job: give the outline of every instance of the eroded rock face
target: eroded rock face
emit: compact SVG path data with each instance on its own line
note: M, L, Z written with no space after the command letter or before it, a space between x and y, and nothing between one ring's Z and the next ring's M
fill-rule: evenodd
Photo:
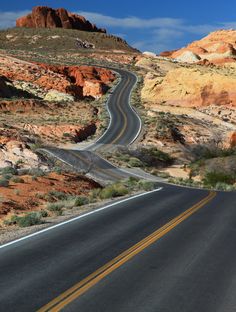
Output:
M43 99L50 90L55 90L62 93L66 93L71 95L78 99L81 99L85 96L90 96L95 98L100 97L105 93L108 84L115 80L115 75L109 70L95 67L85 66L58 66L43 64L35 64L23 61L10 57L4 55L0 55L0 75L4 76L5 78L0 79L0 97L6 97L10 96L8 87L5 82L6 79L10 80L15 87L35 96ZM94 85L94 88L90 87L90 91L88 90L87 81Z
M82 96L85 97L92 96L90 97L98 98L102 96L105 92L107 88L106 85L115 80L115 75L111 71L104 69L96 67L88 66L60 66L48 65L42 64L41 66L48 69L53 72L67 77L73 84L79 88L82 88L77 92L82 92ZM76 88L72 89L76 94Z
M164 102L169 105L188 107L205 107L212 105L227 107L236 107L236 81L235 77L226 76L222 74L202 71L200 69L184 68L185 67L174 69L169 71L165 77L153 77L149 75L146 76L144 84L145 85L142 91L142 96L144 100L154 102L160 103Z
M186 52L190 53L194 53L201 61L205 60L209 61L214 64L218 64L233 63L236 61L236 30L221 30L210 33L209 35L198 41L196 41L183 48L179 50L170 51L166 51L160 54L162 56L168 57L176 59L181 59ZM182 60L187 63L189 62L188 59Z
M99 32L106 33L106 30L98 28L96 25L92 24L88 21L82 16L75 14L69 12L63 8L58 9L54 9L44 6L38 6L33 8L32 13L31 13L16 20L16 27L40 28L54 28L75 29L84 31Z

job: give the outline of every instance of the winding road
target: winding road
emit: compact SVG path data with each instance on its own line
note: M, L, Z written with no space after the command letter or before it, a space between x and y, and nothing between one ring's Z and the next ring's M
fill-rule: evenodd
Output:
M52 311L95 312L236 312L236 208L236 193L213 192L178 187L157 182L156 190L111 203L100 207L96 210L13 242L0 246L0 311L15 312ZM80 165L85 165L84 161L96 147L96 144L131 144L137 135L140 127L137 115L129 105L128 100L136 78L131 74L121 73L122 79L120 84L114 92L108 104L112 118L112 125L100 140L89 147L92 151L86 150ZM73 165L79 151L70 151L67 161ZM62 149L56 157L63 159L65 153ZM104 163L102 169L107 170L108 163ZM118 170L110 173L119 175ZM55 149L51 151L52 155L56 153ZM99 159L96 163L100 167ZM110 169L119 170L115 167Z
M68 149L49 147L42 149L41 150L69 165L75 170L82 172L92 179L104 184L127 178L131 176L137 177L153 181L163 181L163 179L149 175L140 169L126 170L115 166L103 158L99 154L99 150L104 149L111 151L117 146L127 146L133 143L138 137L142 128L142 123L139 116L130 104L131 93L137 82L137 78L135 74L124 70L112 68L107 68L114 71L119 75L120 81L113 91L108 100L106 106L110 117L110 121L107 129L101 137L97 141L82 147L78 143L74 149Z

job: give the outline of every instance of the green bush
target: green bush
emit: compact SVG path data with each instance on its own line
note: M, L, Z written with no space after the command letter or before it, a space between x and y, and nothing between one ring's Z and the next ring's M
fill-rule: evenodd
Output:
M154 189L155 187L155 183L150 181L140 181L139 184L140 188L146 191L150 191Z
M42 177L46 175L46 172L44 170L37 168L32 168L34 169L30 169L28 173L29 175L37 177Z
M62 208L64 208L65 204L64 206L64 202L57 202L55 203L48 203L47 205L47 209L52 212L56 214L57 215L62 215L63 211L62 213Z
M231 185L235 183L236 181L236 175L234 174L227 174L223 172L219 172L213 171L211 172L207 172L205 175L204 180L203 178L204 185L208 186L212 186L215 187L217 183L223 183Z
M17 176L15 178L14 176L11 180L12 182L17 183L24 183L24 180L21 178Z
M15 168L9 166L4 168L3 167L0 171L0 174L4 175L6 174L17 175L18 172L17 171Z
M21 227L27 227L35 225L42 224L43 223L41 214L37 212L30 212L32 213L28 213L22 216L13 215L10 220L6 220L3 222L7 225L13 225L15 224Z
M12 179L13 175L11 174L5 174L1 176L3 177L2 178L9 181Z
M0 187L8 187L9 185L9 180L2 177L1 179L0 177Z
M79 197L76 197L74 202L75 206L82 206L88 204L89 204L89 199L85 197L81 196L77 196Z
M130 157L128 162L131 167L141 167L145 166L143 164L138 158L134 157Z
M17 220L17 224L21 227L27 227L35 225L42 224L43 222L41 218L42 218L40 214L35 212L32 212L25 215L26 216L18 217Z
M44 218L48 217L48 212L46 210L42 210L39 212L42 218Z
M130 192L129 191L126 187L121 184L114 184L106 187L101 191L99 195L101 199L107 199L122 196L126 195Z
M67 196L71 196L64 192L57 191L51 190L53 191L49 191L46 197L47 197L47 199L51 202L57 200L65 200L69 197Z
M227 184L225 183L219 182L215 185L215 189L217 190L228 191L232 191L236 190L236 188L232 185Z
M206 159L210 159L220 157L226 157L236 155L236 148L223 148L214 144L209 144L211 145L199 145L192 150L193 155L195 156L196 160Z

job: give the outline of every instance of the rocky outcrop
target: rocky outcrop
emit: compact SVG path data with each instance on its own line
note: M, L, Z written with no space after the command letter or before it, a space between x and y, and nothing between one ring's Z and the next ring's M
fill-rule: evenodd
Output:
M16 20L16 27L41 28L54 28L75 29L85 31L106 33L105 29L96 28L98 27L88 21L82 16L75 14L69 12L63 8L58 9L54 9L44 6L38 6L33 8L32 13L31 13Z
M144 54L143 55L147 56L148 57L154 57L155 59L156 55L156 54L152 52L146 51L142 53Z
M54 102L72 102L76 99L71 95L69 95L65 93L59 92L55 90L51 90L45 95L44 99L45 101Z
M205 107L212 105L227 107L236 107L236 80L235 76L227 76L223 74L215 73L199 69L189 68L184 67L175 69L169 71L165 77L154 77L150 75L147 75L143 85L145 85L142 91L142 96L144 100L160 103L164 103L168 105L177 105L185 107Z
M76 94L76 87L82 88L82 96L86 97L90 96L96 98L101 97L105 92L107 88L107 84L115 80L115 75L109 70L103 69L98 67L88 66L60 66L48 65L42 64L41 66L44 68L66 77L73 83L75 88L73 88L69 91L73 94L73 90ZM79 93L81 90L79 88Z
M196 54L190 51L186 51L181 54L181 55L176 58L177 61L187 63L194 63L198 62L201 58Z
M90 96L95 98L100 97L105 93L107 86L115 79L115 75L110 70L89 66L61 66L42 64L34 64L16 59L11 57L0 55L0 74L6 78L0 80L0 97L6 97L9 95L7 86L4 80L9 79L17 90L22 90L33 97L44 99L45 95L51 90L55 90L62 93L66 93L71 95L78 99L82 99L85 96ZM88 88L89 82L91 82L89 89ZM95 88L91 88L93 84Z
M12 140L8 139L8 140L0 135L0 168L6 167L10 165L16 165L19 161L23 161L25 169L26 168L37 167L39 163L39 159L37 155L29 149L29 147L24 143L17 140Z
M53 136L54 138L55 139L60 140L64 137L65 138L67 138L76 143L81 142L86 139L90 136L95 134L97 129L96 123L92 122L84 126L80 125L63 124L55 125L39 125L25 124L24 126L24 130L36 135L43 136L41 135L48 136Z
M165 51L159 55L172 58L182 61L181 56L185 53L194 53L201 61L205 60L209 61L214 64L224 64L230 62L236 62L236 30L221 30L210 33L209 35L198 41L196 41L183 48L179 50L169 51ZM187 62L189 60L184 60Z

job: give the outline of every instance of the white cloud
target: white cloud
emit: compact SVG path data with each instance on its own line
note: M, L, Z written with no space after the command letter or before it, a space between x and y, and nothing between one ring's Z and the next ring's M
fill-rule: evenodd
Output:
M184 20L180 19L170 18L162 18L144 19L132 16L130 17L119 18L108 16L93 12L92 12L81 11L77 13L85 17L89 20L99 25L99 26L127 28L145 29L149 28L162 27L177 27L182 25Z
M94 12L88 12L83 11L77 13L86 17L86 18L99 26L106 27L123 29L127 29L127 31L135 31L137 36L138 32L140 32L140 39L132 43L133 46L141 50L161 51L167 49L172 49L178 42L177 40L187 35L196 35L203 36L211 32L220 28L236 28L236 23L226 23L204 24L191 25L185 20L178 18L160 18L144 19L133 16L129 17L119 18L105 15Z
M15 25L16 19L29 13L29 11L25 10L24 11L10 12L0 12L0 29L8 28L16 26Z

